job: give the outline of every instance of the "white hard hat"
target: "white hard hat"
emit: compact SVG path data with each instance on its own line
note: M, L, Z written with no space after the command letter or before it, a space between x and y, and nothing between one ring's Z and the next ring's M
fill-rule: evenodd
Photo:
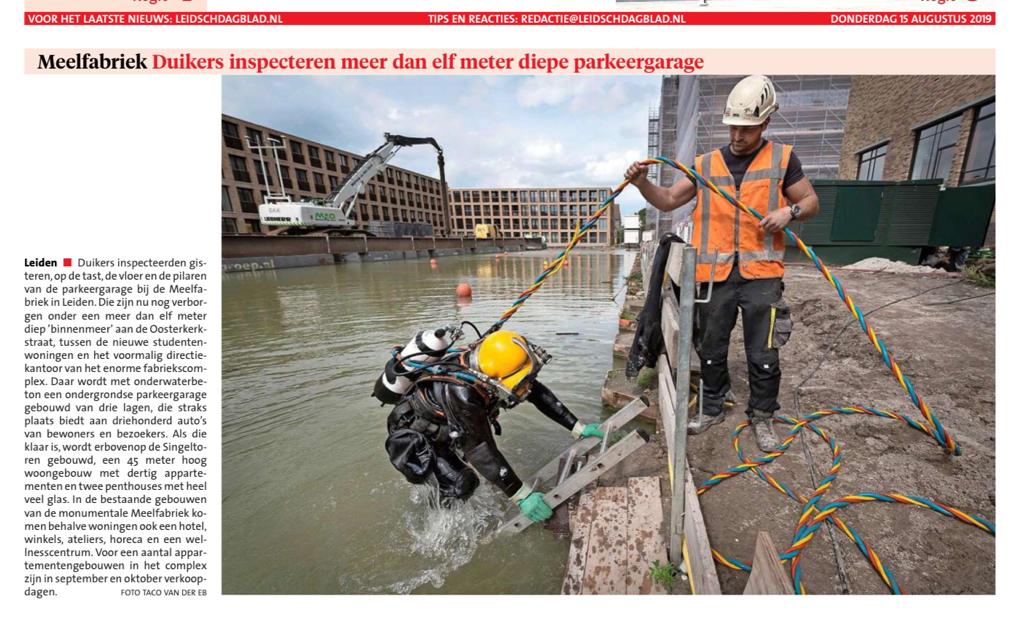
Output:
M775 87L768 77L761 75L752 75L743 79L732 89L727 100L722 122L727 125L740 126L754 126L759 125L769 118L771 114L778 110L778 106Z

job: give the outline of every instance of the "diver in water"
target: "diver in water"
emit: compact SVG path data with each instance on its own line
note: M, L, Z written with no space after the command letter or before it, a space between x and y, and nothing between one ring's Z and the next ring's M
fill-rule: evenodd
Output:
M498 413L526 400L552 420L571 432L574 438L604 436L597 423L584 424L545 386L535 378L551 356L515 332L504 330L490 333L464 349L450 347L461 334L458 327L422 332L404 349L395 348L392 358L374 389L374 396L384 403L395 404L388 418L386 449L394 466L413 484L423 483L433 477L443 499L467 499L479 485L478 473L502 490L532 521L544 521L553 515L542 493L523 483L497 447L494 436L501 435Z

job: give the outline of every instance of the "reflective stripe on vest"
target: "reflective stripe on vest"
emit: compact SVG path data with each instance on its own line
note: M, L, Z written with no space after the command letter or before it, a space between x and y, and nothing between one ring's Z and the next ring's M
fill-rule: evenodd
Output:
M697 204L694 215L694 239L698 244L696 280L700 282L711 280L711 267L715 263L714 280L723 281L730 272L733 261L738 256L740 273L747 279L782 277L784 271L782 262L785 250L783 233L764 233L756 220L701 184L697 186ZM698 156L695 167L699 173L726 192L765 215L786 205L782 186L791 151L791 146L768 142L755 157L742 179L739 191L720 151Z

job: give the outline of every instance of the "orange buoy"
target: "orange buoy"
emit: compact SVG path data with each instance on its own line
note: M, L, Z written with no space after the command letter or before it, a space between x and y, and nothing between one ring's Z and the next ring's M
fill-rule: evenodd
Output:
M467 283L460 283L456 289L456 297L463 299L467 299L472 298L472 290L471 286Z

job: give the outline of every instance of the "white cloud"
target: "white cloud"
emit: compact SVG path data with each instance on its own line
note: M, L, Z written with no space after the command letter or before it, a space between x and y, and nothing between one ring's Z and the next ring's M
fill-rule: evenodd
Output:
M564 148L562 142L540 139L525 143L522 148L524 157L527 161L540 162L549 161L563 157Z
M564 105L572 112L594 111L603 112L610 112L634 102L637 96L644 98L643 94L637 95L633 94L621 78L607 77L534 76L526 79L520 84L516 92L516 97L519 104L526 108Z
M644 156L642 151L632 149L616 153L609 153L602 156L592 158L584 162L585 175L590 183L606 185L616 185L620 183L626 170L632 162L639 160Z

